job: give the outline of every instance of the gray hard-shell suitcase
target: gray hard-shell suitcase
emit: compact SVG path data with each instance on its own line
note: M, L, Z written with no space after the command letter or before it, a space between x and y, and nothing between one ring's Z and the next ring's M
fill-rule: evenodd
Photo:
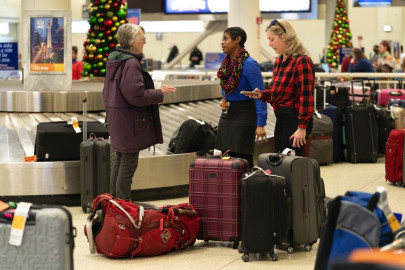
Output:
M83 212L86 213L91 212L92 205L94 198L101 194L110 192L110 141L102 138L97 138L94 134L90 134L90 138L86 138L84 134L87 134L87 122L86 107L87 97L83 101L83 112L84 116L83 123L83 141L80 145L80 174L81 196L81 204Z
M304 245L305 251L311 251L313 243L316 243L320 234L321 227L326 218L326 211L324 203L325 193L324 184L323 180L320 176L320 170L318 162L313 159L290 155L271 153L265 153L258 156L258 166L264 169L268 169L274 174L285 177L287 188L287 194L290 199L287 231L284 242L287 246L287 252L292 253L297 245Z
M70 212L64 207L60 206L32 205L30 209L23 234L22 242L20 246L13 246L8 243L11 229L12 219L7 217L15 213L10 210L6 210L0 213L0 252L1 256L0 269L20 270L41 269L56 269L65 270L74 268L73 259L74 238L76 235L76 230L72 225L72 217Z

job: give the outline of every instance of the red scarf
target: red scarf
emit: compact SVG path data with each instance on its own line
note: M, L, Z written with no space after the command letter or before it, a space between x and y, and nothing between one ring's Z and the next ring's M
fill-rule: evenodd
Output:
M244 61L249 57L249 53L243 47L238 53L232 63L229 55L224 59L217 73L217 76L220 80L220 84L221 86L227 94L234 92L237 88L239 83L243 66Z

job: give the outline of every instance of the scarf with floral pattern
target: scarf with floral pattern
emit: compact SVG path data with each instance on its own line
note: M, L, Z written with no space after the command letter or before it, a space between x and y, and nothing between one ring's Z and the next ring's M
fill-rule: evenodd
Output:
M221 86L227 94L234 92L237 88L240 80L243 64L245 60L249 57L249 53L243 47L238 53L233 61L231 61L229 55L223 60L219 69L216 76L220 79L220 84Z

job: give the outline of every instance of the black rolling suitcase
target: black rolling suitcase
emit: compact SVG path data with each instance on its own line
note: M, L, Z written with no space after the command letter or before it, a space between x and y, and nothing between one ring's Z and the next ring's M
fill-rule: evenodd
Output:
M281 244L285 235L287 224L287 200L286 185L284 177L268 174L258 167L254 167L250 173L246 173L241 182L241 208L242 216L241 231L242 243L240 251L244 253L242 260L246 262L249 260L249 253L269 253L275 262L278 258L274 251L275 243Z
M323 179L320 176L320 170L318 162L313 159L291 155L271 153L265 153L258 156L258 166L264 169L269 169L272 174L279 175L285 177L287 189L287 195L289 198L287 231L282 248L286 245L288 253L293 253L295 246L303 245L306 251L312 250L312 245L317 242L320 233L321 227L326 218L326 211L324 203L325 191Z
M353 105L346 108L345 117L345 142L344 140L345 148L344 149L346 160L352 163L371 162L376 162L378 157L378 132L375 111L371 105L357 104L355 102L354 95L352 95ZM367 100L365 97L363 100Z
M97 138L94 134L90 134L89 138L85 137L87 126L86 104L87 98L83 99L84 128L83 135L83 141L80 145L80 174L81 196L81 205L84 213L91 212L93 200L99 195L101 194L110 192L110 141L101 137Z
M1 243L0 248L1 256L0 269L52 269L69 270L74 269L73 257L74 241L76 234L76 230L72 225L72 217L70 212L65 207L59 206L37 205L31 205L28 210L27 204L19 203L24 208L28 211L26 220L21 214L21 208L13 209L6 209L0 213L0 229ZM22 239L18 239L18 235L11 232L12 228L12 224L19 229L23 229L22 235ZM21 222L22 219L26 223Z
M80 160L80 145L82 141L82 133L76 133L72 125L67 123L66 121L59 121L55 122L38 123L37 128L34 150L34 155L36 155L38 161L63 161ZM88 132L96 134L96 136L108 139L109 135L107 128L101 123L97 121L88 122ZM82 127L82 122L79 122L79 126Z

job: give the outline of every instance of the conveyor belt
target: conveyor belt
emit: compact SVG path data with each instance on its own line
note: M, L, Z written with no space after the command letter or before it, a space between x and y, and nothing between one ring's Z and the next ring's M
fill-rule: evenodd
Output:
M82 113L80 109L81 97L89 95L89 88L98 87L91 92L95 100L100 100L102 84L76 84L76 89L70 94L54 92L38 93L34 95L30 93L26 93L25 99L29 99L36 95L37 99L23 101L15 98L23 95L15 84L5 83L0 88L0 106L4 109L0 113L0 161L1 189L0 196L12 197L17 196L71 195L80 193L80 178L79 161L43 162L24 162L24 157L33 155L37 124L42 122L67 121L73 116L82 121ZM220 104L220 94L217 82L176 82L177 92L171 95L165 95L164 103L160 105L160 111L164 143L155 146L156 154L148 150L141 151L138 169L135 174L132 190L150 190L166 188L174 189L188 184L188 170L190 162L196 158L195 153L175 154L168 153L168 144L175 130L186 120L190 117L207 121L216 127L221 113ZM97 103L90 106L94 109L88 112L88 120L103 122L105 117L105 111L95 109L103 106ZM268 124L266 128L268 135L272 136L274 128L274 115L270 106L269 108ZM53 99L63 105L61 110L49 111L59 107L52 103ZM257 144L258 152L269 145ZM62 109L67 107L71 108L68 113ZM10 97L11 101L7 102L6 97Z

